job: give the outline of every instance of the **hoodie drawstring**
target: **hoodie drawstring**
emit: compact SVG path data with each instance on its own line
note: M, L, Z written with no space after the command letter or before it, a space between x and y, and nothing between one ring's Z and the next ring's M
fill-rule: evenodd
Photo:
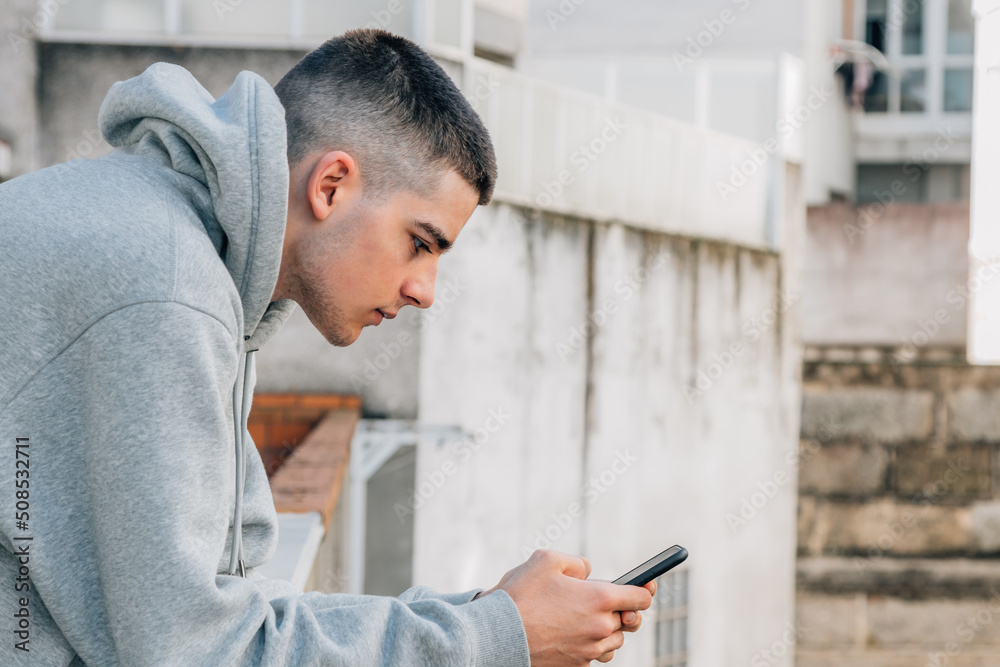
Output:
M242 400L238 403L240 396L239 388L240 384L239 379L234 383L233 398L234 429L236 460L235 506L233 520L233 539L229 569L230 574L246 577L242 540L242 504L244 491L246 462L244 434L247 430L247 425L249 413L248 407L250 390L248 379L254 359L254 353L258 350L249 350L244 353L242 392Z

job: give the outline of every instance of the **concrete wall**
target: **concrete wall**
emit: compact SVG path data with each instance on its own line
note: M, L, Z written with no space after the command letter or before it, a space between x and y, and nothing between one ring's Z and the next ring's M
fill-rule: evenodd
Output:
M872 360L859 351L853 356L817 349L809 351L804 371L798 538L798 623L803 629L796 662L801 667L836 665L993 665L1000 653L1000 463L1000 375L997 368L966 366L959 352L936 362L923 359L916 363Z
M0 4L0 135L11 141L13 176L23 174L42 166L38 161L37 150L38 124L38 103L35 86L38 64L34 37L37 33L36 23L40 23L42 19L34 0L8 0Z
M531 3L526 30L529 51L538 55L594 52L639 54L670 53L688 46L688 40L707 28L705 23L720 19L721 12L729 10L735 17L708 46L714 56L758 58L770 57L782 52L801 55L804 47L803 22L803 3L784 0L703 0L696 3L683 0L624 0L616 2L561 2L557 0L540 0Z
M534 2L527 22L525 51L517 57L518 70L558 85L568 85L623 103L760 143L772 138L785 139L787 126L778 126L776 121L799 111L805 146L805 191L808 204L828 204L833 197L852 199L855 187L853 119L845 103L842 80L837 76L829 48L841 33L842 0L714 0L707 2L633 0L623 3ZM781 100L785 94L775 63L782 54L790 54L806 62L803 91L822 90L821 102L802 109L805 99Z
M470 442L419 449L416 485L422 503L416 514L415 579L449 591L491 585L537 547L587 555L594 565L593 577L612 579L674 542L690 548L690 665L744 665L783 634L792 601L794 471L786 457L794 458L798 392L788 364L798 353L783 337L791 325L780 298L783 277L778 255L578 220L528 217L514 207L496 206L477 212L462 235L462 249L441 262L440 276L468 287L423 333L419 418L430 423L456 422L472 435ZM655 633L650 628L629 640L617 659L624 665L651 665ZM781 479L759 513L737 526L741 503L777 476Z
M141 74L150 64L160 61L174 63L189 69L211 94L218 97L231 85L236 75L245 68L258 73L273 85L305 54L300 51L178 47L132 46L84 44L40 43L38 47L38 84L41 127L40 149L41 167L59 163L75 157L96 157L110 149L97 132L97 113L105 96L112 83Z
M835 74L835 64L831 58L830 47L841 35L843 0L806 0L804 4L805 22L805 43L803 56L806 62L807 88L811 90L817 88L834 91L832 97L818 109L805 127L805 192L807 205L823 205L838 197L854 202L855 185L854 126L852 113L849 109L844 96L844 83L841 77Z
M802 280L803 338L807 344L901 346L964 346L966 338L968 259L969 208L967 202L929 205L894 204L888 207L878 204L860 208L840 205L809 208Z

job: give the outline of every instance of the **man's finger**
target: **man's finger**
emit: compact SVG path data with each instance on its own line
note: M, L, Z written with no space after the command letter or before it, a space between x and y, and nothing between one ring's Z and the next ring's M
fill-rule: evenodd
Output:
M532 558L556 568L564 574L571 577L583 580L587 578L591 571L591 567L590 562L587 558L553 550L542 549L532 552Z
M626 611L621 613L622 623L622 630L630 632L635 632L641 626L642 620L641 612Z
M605 649L601 657L612 653L623 646L625 640L623 632L621 630L617 630L604 640L599 643L604 645L599 647Z
M580 556L574 556L567 554L560 554L565 557L563 564L563 573L578 579L585 580L589 577L591 570L590 562L587 558Z
M600 581L592 581L592 585L601 586L606 594L604 610L609 611L638 611L650 608L652 599L648 589L643 587L618 585Z

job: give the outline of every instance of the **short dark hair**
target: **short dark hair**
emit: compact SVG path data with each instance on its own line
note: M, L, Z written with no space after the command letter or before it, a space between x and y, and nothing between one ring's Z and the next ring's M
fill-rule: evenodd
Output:
M274 88L285 109L288 140L288 160L292 166L314 151L344 150L357 160L366 196L380 197L388 192L403 189L433 189L446 169L453 169L478 192L480 206L490 203L497 176L496 160L491 137L479 117L451 79L429 55L411 41L380 29L356 29L331 39L302 58Z

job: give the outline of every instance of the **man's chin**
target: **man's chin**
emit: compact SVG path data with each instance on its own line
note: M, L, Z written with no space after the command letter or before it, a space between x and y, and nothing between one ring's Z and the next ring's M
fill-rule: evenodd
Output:
M337 339L339 341L335 345L339 347L346 347L351 345L357 341L362 333L363 326L353 333L353 335L342 333L341 337Z
M332 345L338 347L346 347L356 342L362 332L363 326L356 329L350 330L346 330L341 327L329 332L321 332L326 340Z

